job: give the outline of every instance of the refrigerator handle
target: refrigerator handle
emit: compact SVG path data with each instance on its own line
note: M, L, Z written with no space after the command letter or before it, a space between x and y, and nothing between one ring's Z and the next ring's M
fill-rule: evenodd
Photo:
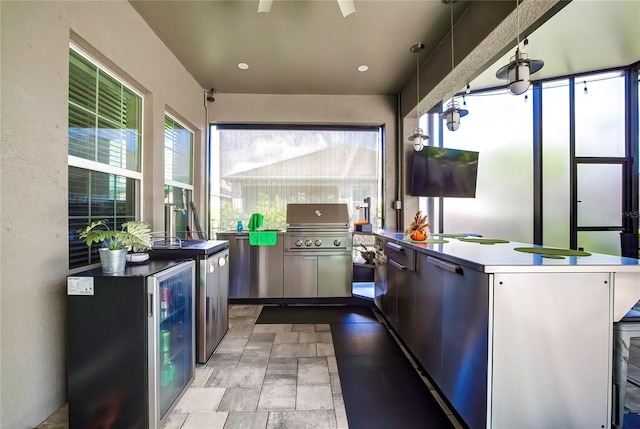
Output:
M153 317L153 293L148 293L148 317Z

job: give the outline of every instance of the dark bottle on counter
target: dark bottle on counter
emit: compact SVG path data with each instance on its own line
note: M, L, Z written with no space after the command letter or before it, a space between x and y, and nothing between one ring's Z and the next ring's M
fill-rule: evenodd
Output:
M243 227L242 222L243 221L239 220L237 222L237 232L241 232L243 231Z

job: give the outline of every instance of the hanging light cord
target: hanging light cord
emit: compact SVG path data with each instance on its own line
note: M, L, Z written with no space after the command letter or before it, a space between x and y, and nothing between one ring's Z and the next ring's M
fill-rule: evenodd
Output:
M517 51L519 51L519 43L520 27L520 23L519 6L519 0L516 0L516 4L517 20Z
M417 128L419 128L420 124L419 125L420 115L420 109L419 96L420 98L419 89L419 79L420 81L419 72L419 50L417 50L416 55L416 70L417 81L416 96L417 102L416 106L417 112Z
M451 6L450 12L451 32L451 59L452 73L454 69L454 27L453 6L453 2L452 0L450 4Z

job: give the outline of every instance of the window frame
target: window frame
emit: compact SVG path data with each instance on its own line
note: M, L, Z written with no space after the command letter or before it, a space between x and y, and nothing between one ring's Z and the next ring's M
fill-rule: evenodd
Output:
M117 82L140 99L139 110L140 121L138 131L140 142L138 148L139 170L133 170L126 168L114 166L100 162L72 155L68 155L67 169L76 168L95 173L102 173L134 180L135 191L134 200L131 204L133 208L133 217L139 220L142 216L142 202L144 167L143 159L144 153L144 120L145 98L142 92L133 85L122 78L110 68L73 42L69 42L69 64L71 60L71 50L95 67L99 72L105 74ZM69 231L69 272L78 272L98 265L99 261L92 255L97 247L94 243L89 251L88 263L76 266L71 266L71 243L75 236L75 231ZM92 216L89 209L87 217L90 221L106 218L114 222L118 217L100 216ZM68 207L67 222L71 226L71 218ZM91 201L91 195L87 194L87 200ZM96 114L96 110L91 113Z

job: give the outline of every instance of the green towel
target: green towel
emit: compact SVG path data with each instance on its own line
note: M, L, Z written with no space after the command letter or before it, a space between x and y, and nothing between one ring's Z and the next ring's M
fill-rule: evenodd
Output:
M249 231L249 241L250 245L255 246L275 246L277 242L277 231Z
M258 213L255 213L251 215L248 225L248 230L251 231L256 231L262 225L263 221L263 215L262 215Z

